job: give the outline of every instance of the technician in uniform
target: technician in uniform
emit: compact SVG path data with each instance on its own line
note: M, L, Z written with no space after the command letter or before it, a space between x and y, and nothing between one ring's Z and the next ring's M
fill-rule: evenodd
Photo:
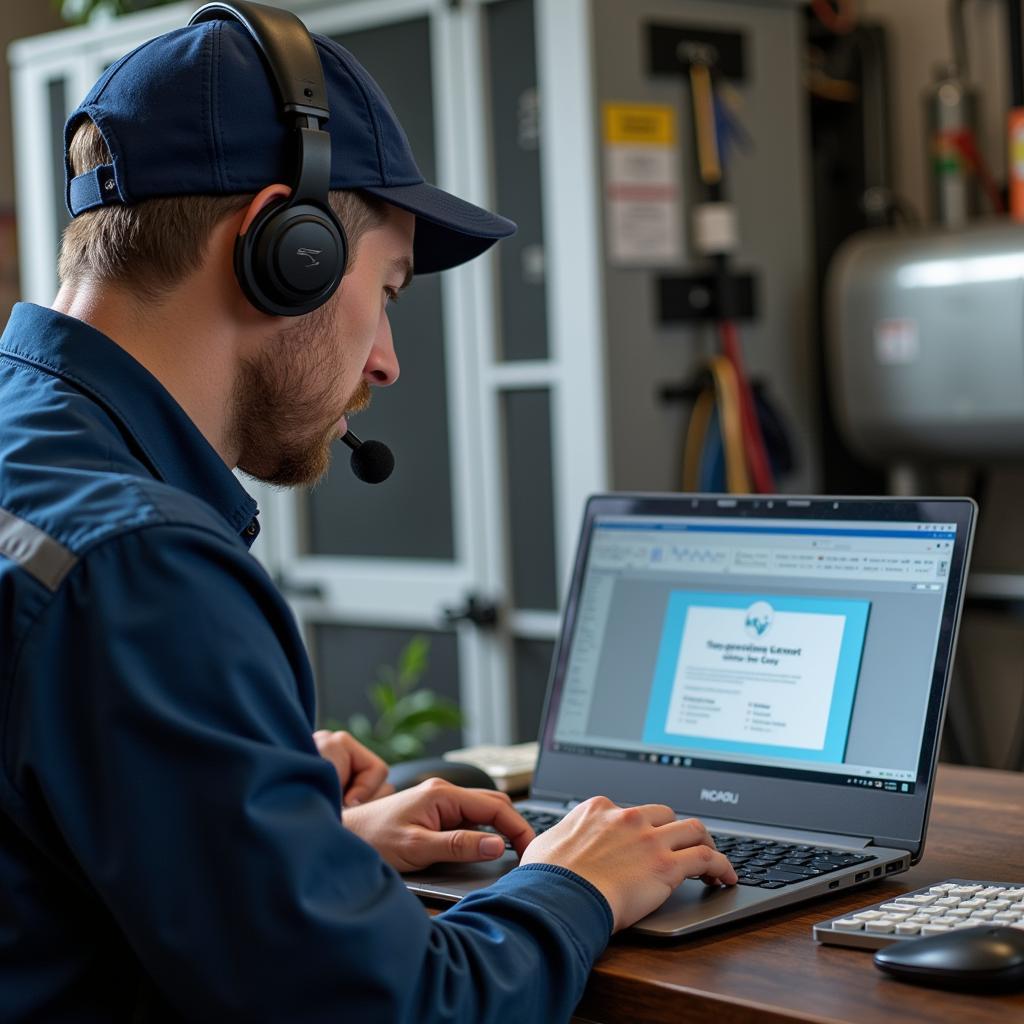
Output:
M538 840L503 795L433 783L388 796L383 763L343 734L313 734L315 686L289 607L248 549L258 532L257 508L231 469L280 485L309 484L321 476L349 414L399 375L386 308L412 276L464 263L513 230L513 224L424 184L399 124L378 87L347 51L278 10L216 4L185 27L150 41L107 70L66 125L69 225L61 250L61 289L52 307L16 305L0 345L0 1020L145 1021L566 1021L611 933L653 910L686 875L732 884L736 875L697 821L677 822L666 806L621 808L595 797ZM500 857L502 842L471 824L492 824L515 844L522 866L442 915L430 919L396 873L440 861Z

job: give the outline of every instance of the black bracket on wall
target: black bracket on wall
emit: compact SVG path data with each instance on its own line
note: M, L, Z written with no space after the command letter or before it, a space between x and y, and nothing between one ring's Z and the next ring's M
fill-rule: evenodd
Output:
M648 24L648 40L649 70L652 74L688 75L693 63L704 64L721 76L738 81L745 80L746 68L744 35L739 32L727 32L690 26Z
M730 274L731 295L728 310L723 309L719 296L719 279L712 273L659 277L657 282L658 292L658 318L660 323L699 322L726 318L744 320L754 319L756 314L756 280L752 272Z

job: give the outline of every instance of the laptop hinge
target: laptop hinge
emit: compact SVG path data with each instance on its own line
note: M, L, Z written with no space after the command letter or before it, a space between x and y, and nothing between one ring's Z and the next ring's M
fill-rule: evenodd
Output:
M783 841L791 843L804 843L812 845L844 847L854 849L863 849L873 844L870 837L848 835L765 825L732 820L712 818L701 814L700 819L711 832L731 832L749 836Z
M907 843L884 844L869 837L797 829L742 822L733 820L712 818L702 814L698 816L709 831L736 833L749 836L783 841L797 844L804 843L812 845L843 847L853 849L863 849L872 845L890 845L897 849L906 849ZM531 793L530 797L521 803L555 805L568 811L584 801L579 798L569 797L564 794ZM694 815L680 814L680 820Z
M910 843L903 839L893 839L882 837L875 837L870 841L870 845L885 848L905 849L910 853L915 864L919 857L922 847L920 842L914 843Z

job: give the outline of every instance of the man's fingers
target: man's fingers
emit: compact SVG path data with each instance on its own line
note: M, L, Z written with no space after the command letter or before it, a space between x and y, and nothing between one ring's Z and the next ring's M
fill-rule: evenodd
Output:
M714 841L704 826L699 820L693 818L680 821L674 821L662 826L670 840L673 850L680 850L694 846L706 846L712 849L716 849Z
M396 790L394 786L385 781L375 789L371 790L361 785L354 785L345 790L344 804L349 807L368 802L393 794Z
M345 789L344 802L346 806L353 806L386 794L378 791L386 784L389 767L385 761L346 733L339 733L338 736L348 756L350 773Z
M498 858L505 852L505 842L501 836L464 829L455 829L448 831L434 832L430 830L423 830L418 845L424 861L429 863L490 861Z
M383 762L370 762L361 768L353 762L353 768L354 774L345 790L344 799L345 806L353 806L387 794L379 791L386 786L390 787L388 791L392 793L395 789L386 783L388 768L387 764Z
M455 801L452 809L460 819L475 824L489 824L509 839L517 853L521 855L535 837L533 830L521 815L513 808L507 795L496 791L452 787L450 798ZM455 820L441 824L456 824Z
M724 854L702 845L687 848L676 852L677 862L682 872L682 877L699 877L707 884L719 884L732 885L737 883L737 873Z
M343 806L352 807L384 794L379 792L386 779L388 767L382 759L361 744L345 731L316 730L312 736L321 756L334 766L343 790Z
M669 807L665 805L648 804L646 805L639 805L635 809L641 812L648 823L656 827L664 826L675 821L675 812Z

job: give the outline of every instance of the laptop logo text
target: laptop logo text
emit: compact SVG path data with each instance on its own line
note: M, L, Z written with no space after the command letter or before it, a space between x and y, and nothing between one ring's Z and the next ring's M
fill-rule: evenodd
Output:
M734 805L738 804L739 796L737 792L718 790L702 789L700 793L700 798L702 801L730 803Z

